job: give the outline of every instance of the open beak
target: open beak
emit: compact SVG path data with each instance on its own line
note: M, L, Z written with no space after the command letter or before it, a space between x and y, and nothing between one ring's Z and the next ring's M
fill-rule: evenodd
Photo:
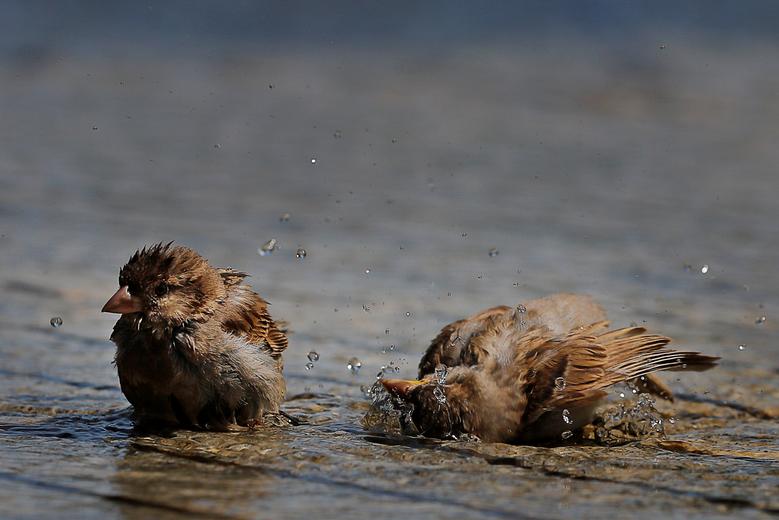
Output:
M131 296L128 291L126 286L121 286L116 292L106 303L101 310L101 312L106 312L122 314L128 314L142 311L141 302L139 298Z
M390 392L401 397L407 397L411 390L413 388L424 383L424 381L414 380L390 379L382 379L381 382L384 387Z

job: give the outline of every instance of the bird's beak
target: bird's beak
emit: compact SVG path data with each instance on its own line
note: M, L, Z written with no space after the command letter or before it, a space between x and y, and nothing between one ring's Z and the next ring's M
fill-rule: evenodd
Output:
M122 314L126 314L140 312L142 309L140 298L131 296L128 291L126 286L121 286L116 292L106 303L101 310L101 312L106 312Z
M388 379L382 379L381 382L384 387L390 392L400 397L407 397L411 390L413 388L424 383L424 381L416 380Z

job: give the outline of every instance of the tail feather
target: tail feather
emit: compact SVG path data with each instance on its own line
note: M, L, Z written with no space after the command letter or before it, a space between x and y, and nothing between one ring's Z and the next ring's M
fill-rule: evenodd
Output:
M604 368L610 374L620 376L623 380L637 378L658 371L703 371L715 367L720 358L690 351L678 351L666 348L671 339L663 336L646 333L645 329L640 327L632 327L608 332L596 338L597 342L605 347L607 354L607 360Z

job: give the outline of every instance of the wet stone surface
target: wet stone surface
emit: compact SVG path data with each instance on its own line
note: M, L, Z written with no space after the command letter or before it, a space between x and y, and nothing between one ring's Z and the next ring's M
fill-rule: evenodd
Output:
M110 60L92 56L1 69L0 142L0 516L17 518L290 517L584 518L622 514L632 517L769 517L779 512L779 362L777 335L779 241L777 113L775 48L696 49L632 56L642 67L584 45L536 52L492 47L432 58L402 53L371 56L328 51L164 60L151 56ZM597 423L552 446L518 446L404 436L389 428L363 427L377 371L410 378L427 343L445 323L490 305L510 304L561 290L590 293L603 302L616 326L634 322L674 338L674 345L723 357L721 368L701 374L664 375L678 396L675 403L658 402L646 418L629 389L616 390ZM305 421L299 427L272 425L235 433L136 431L118 385L108 339L115 317L97 312L116 287L116 272L138 245L172 239L195 248L218 265L239 267L293 331L284 361L289 393L284 410Z

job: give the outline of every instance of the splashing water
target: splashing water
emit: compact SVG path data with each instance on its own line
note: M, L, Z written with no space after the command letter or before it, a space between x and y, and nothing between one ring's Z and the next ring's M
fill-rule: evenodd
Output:
M50 325L55 328L57 328L63 325L63 321L61 317L57 316L56 317L52 317L50 320Z
M363 393L372 400L370 407L361 421L362 427L371 432L399 435L403 434L415 436L418 432L411 419L411 414L413 410L413 406L388 392L378 380L377 382Z
M517 304L515 311L515 315L517 319L517 327L519 330L523 330L527 328L526 316L527 314L527 308L522 304Z
M438 385L434 387L433 394L433 395L436 400L439 404L445 404L446 402L446 397L442 388L442 386Z
M444 385L446 381L447 375L447 368L445 365L439 364L435 369L434 373L436 377L437 383L439 385Z
M615 407L608 409L602 417L596 417L594 423L596 427L594 440L602 444L611 445L624 443L648 436L665 436L664 419L655 406L655 399L649 393L640 393L635 402L621 402Z
M314 362L318 361L320 357L318 353L315 351L310 351L307 355L307 357L310 362Z
M435 369L434 374L436 378L436 385L433 391L433 395L437 402L442 405L446 403L446 397L443 388L446 382L447 375L448 371L446 366L439 364Z

